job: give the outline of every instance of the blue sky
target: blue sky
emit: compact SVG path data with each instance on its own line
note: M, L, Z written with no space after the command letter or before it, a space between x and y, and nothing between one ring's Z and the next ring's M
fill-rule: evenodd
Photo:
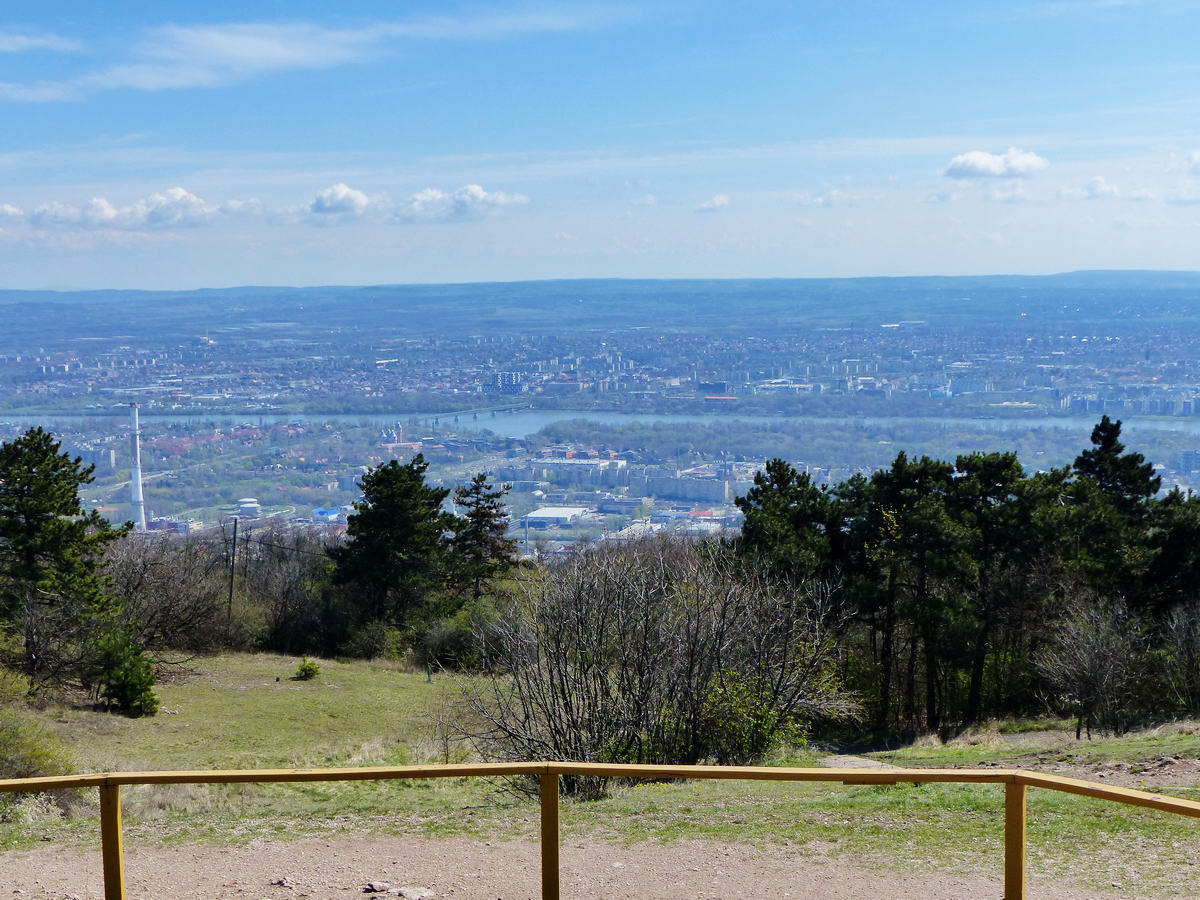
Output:
M1033 0L1007 3L761 2L390 3L386 2L159 3L62 2L0 13L0 287L146 287L500 280L571 277L740 277L1063 271L1078 268L1200 268L1200 59L1194 52L1200 3L1175 0Z

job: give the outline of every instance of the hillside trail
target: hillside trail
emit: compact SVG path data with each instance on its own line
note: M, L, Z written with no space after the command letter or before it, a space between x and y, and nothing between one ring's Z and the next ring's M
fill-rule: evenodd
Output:
M531 900L539 896L537 843L523 840L488 841L458 837L439 839L410 836L343 837L281 842L261 840L241 847L198 845L127 849L128 900L264 900L345 898L363 896L474 900ZM999 865L994 876L904 872L872 867L868 861L832 855L833 848L818 845L758 847L712 841L627 845L568 838L562 846L562 896L568 898L625 898L631 900L758 898L777 900L1002 900ZM102 893L98 851L48 847L0 854L0 893L15 900L100 900ZM1132 884L1103 892L1060 881L1033 878L1030 895L1046 900L1108 900L1141 898ZM380 892L367 891L373 881Z

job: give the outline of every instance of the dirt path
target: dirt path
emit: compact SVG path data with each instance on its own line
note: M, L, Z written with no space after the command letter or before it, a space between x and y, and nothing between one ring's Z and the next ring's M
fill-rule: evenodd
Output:
M460 900L521 900L538 897L537 844L524 841L482 842L461 838L433 839L404 836L388 838L345 838L284 842L261 841L239 849L197 845L173 848L131 849L127 856L130 900L226 900L270 900L372 896L363 891L370 882L385 883L392 892L408 889L402 896ZM666 898L738 898L870 900L1001 900L1000 878L900 873L857 866L850 860L825 858L819 847L762 849L712 842L628 846L568 840L562 848L563 897L662 900ZM49 848L0 854L0 896L26 900L101 900L98 852ZM1064 883L1035 879L1032 894L1042 900L1091 900L1138 897L1121 889L1105 894Z
M889 763L876 759L853 755L831 755L821 759L821 763L824 767L840 769L893 769L898 767Z

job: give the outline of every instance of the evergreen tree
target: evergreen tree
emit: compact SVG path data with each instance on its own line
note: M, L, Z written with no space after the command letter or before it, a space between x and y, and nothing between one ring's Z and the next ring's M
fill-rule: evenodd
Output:
M1074 468L1079 477L1093 481L1124 515L1136 515L1144 511L1147 501L1155 495L1161 486L1161 479L1154 475L1154 467L1138 452L1125 453L1125 445L1120 441L1121 421L1111 421L1106 414L1094 428L1091 435L1092 448L1083 451L1075 461Z
M976 453L960 456L954 464L900 453L888 468L829 487L815 485L782 460L772 460L737 504L746 516L739 549L768 561L774 570L835 580L855 618L843 634L846 663L841 676L864 696L871 723L880 735L912 735L920 730L939 731L1001 715L1038 710L1047 694L1046 669L1034 663L1047 655L1050 636L1081 609L1089 615L1112 601L1128 611L1132 636L1141 628L1162 645L1143 659L1138 682L1145 710L1158 709L1166 677L1181 709L1195 710L1200 694L1200 498L1177 491L1156 500L1160 484L1152 465L1120 443L1120 423L1104 417L1092 432L1092 444L1071 466L1026 474L1015 453ZM1057 665L1078 666L1059 646Z
M1156 503L1152 500L1162 484L1152 465L1139 453L1126 451L1120 439L1121 423L1104 416L1091 433L1092 447L1079 454L1073 465L1077 478L1071 486L1068 511L1061 534L1074 544L1073 567L1083 573L1099 592L1121 596L1135 608L1142 606L1147 571L1154 552L1148 529Z
M765 470L755 473L752 487L745 496L736 498L735 503L745 516L741 539L742 549L766 559L775 571L801 576L827 572L832 562L831 532L836 530L838 518L837 505L825 490L814 483L808 474L799 472L782 458L768 460Z
M116 627L117 602L108 592L102 568L104 547L128 532L129 525L114 530L96 511L84 512L77 490L92 481L93 468L61 451L61 444L42 428L33 428L17 439L0 446L0 624L15 632L22 647L20 665L35 686L80 680L101 637Z
M1200 601L1200 496L1174 489L1153 507L1148 539L1151 560L1144 578L1145 587L1142 597L1143 602L1157 613L1163 613L1182 605L1193 606Z
M466 580L472 585L472 594L475 599L479 598L487 581L511 569L516 563L516 541L507 537L508 515L503 500L509 489L509 485L493 486L485 473L477 473L468 485L456 488L453 501L465 511L456 527L452 544L457 556L457 564Z
M951 500L953 515L966 530L967 549L973 563L963 583L965 605L957 621L964 664L970 669L967 696L962 722L973 725L983 717L985 669L989 658L995 655L993 641L1002 624L1016 616L1013 607L1029 598L1029 571L1047 543L1035 523L1038 496L1031 486L1015 453L992 452L964 455L957 458Z
M947 589L950 584L968 576L973 564L968 552L968 531L952 516L953 467L947 462L924 457L912 461L901 451L888 469L877 471L871 479L871 505L867 513L867 560L877 575L882 617L880 702L877 723L884 731L888 726L893 672L897 651L898 625L906 624L910 632L910 649L901 692L907 708L901 710L908 730L919 730L917 687L917 644L921 647L924 665L924 727L935 734L942 726L941 675L946 626L957 612L956 592Z
M428 598L430 592L446 580L448 560L448 540L457 519L442 509L450 490L427 485L424 478L429 465L419 453L405 465L393 460L373 468L359 482L365 498L354 505L355 512L348 518L348 542L330 551L335 564L334 583L350 587L361 625L376 620L400 627Z

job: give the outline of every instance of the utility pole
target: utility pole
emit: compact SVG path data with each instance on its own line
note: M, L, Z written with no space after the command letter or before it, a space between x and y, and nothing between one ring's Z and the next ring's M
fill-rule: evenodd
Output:
M236 568L237 542L238 526L239 518L235 516L233 519L233 533L228 590L227 613L227 620L232 621L232 612L235 574Z

